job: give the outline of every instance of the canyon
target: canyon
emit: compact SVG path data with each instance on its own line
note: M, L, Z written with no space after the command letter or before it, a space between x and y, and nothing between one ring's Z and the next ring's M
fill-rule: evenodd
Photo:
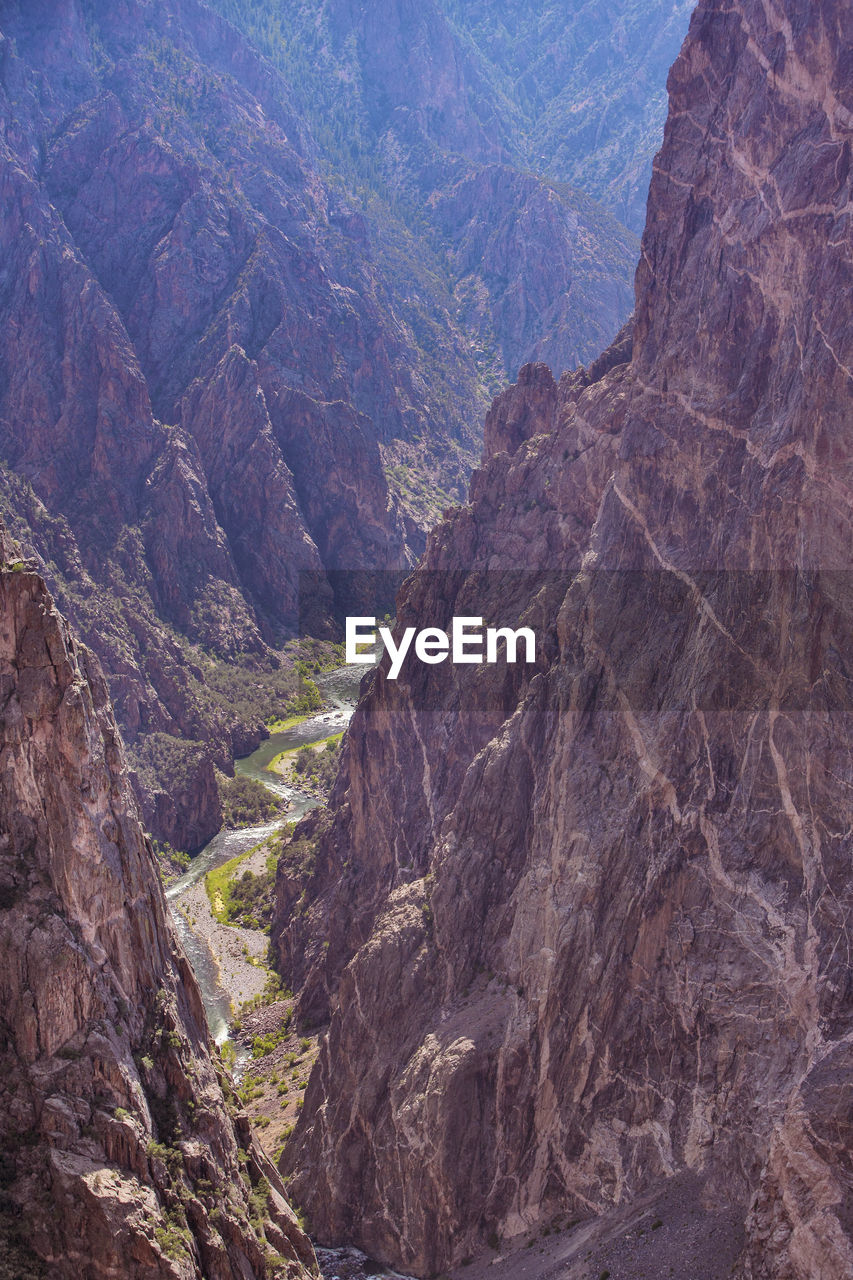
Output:
M426 531L464 493L480 444L479 425L492 394L528 359L547 359L559 369L593 358L629 313L636 238L586 195L532 172L510 132L497 137L489 124L507 93L436 6L393 5L388 22L364 30L365 107L377 128L386 105L412 126L384 149L406 148L404 191L371 169L374 135L342 141L302 100L312 85L310 59L278 65L276 51L299 42L267 35L268 6L171 0L116 7L102 0L0 2L0 255L0 508L12 535L34 556L59 606L104 667L146 825L157 838L194 853L223 819L219 775L262 738L266 721L295 690L293 657L281 648L295 634L331 637L345 610L386 610L396 582L424 550ZM346 45L361 19L344 5L328 10L331 35ZM429 55L419 63L408 47L413 21ZM337 125L347 106L344 79L337 84ZM649 101L661 93L650 82L633 96ZM243 36L216 8L247 27Z
M397 598L397 631L472 615L537 630L537 667L411 666L390 682L387 658L367 681L346 737L328 812L311 814L296 831L304 859L280 859L272 939L306 1025L328 1025L283 1166L319 1242L353 1242L383 1262L424 1277L569 1224L582 1232L683 1186L712 1243L724 1224L738 1280L831 1280L853 1273L851 1136L850 787L851 520L849 406L853 376L851 190L853 15L839 0L701 0L669 80L670 112L653 176L631 324L594 364L559 378L535 363L493 404L467 504L446 516ZM686 1275L700 1263L684 1251L670 1256Z
M16 1280L127 1277L234 1280L248 1276L303 1280L317 1271L312 1249L284 1195L281 1177L259 1147L208 1034L198 985L169 925L158 870L131 791L123 749L97 658L75 641L33 566L19 559L0 526L0 1149L0 1273Z
M537 49L528 0L500 6L393 0L385 21L349 0L293 9L302 35L274 58L281 29L267 0L0 3L0 892L0 1276L241 1280L317 1275L316 1247L358 1246L368 1269L501 1280L680 1274L711 1280L835 1280L853 1273L851 886L851 511L853 12L840 0L700 0L668 81L669 115L653 173L630 318L616 277L632 241L583 195L525 167L525 142L571 174L587 171L635 219L655 100L614 90L612 50L630 45L632 75L652 75L684 6L659 5L656 32L632 2L609 5L583 59L553 5L540 7ZM297 1118L276 1165L263 1153L206 1024L201 991L168 917L149 830L194 849L222 822L219 775L265 734L264 716L299 690L295 628L330 636L343 612L379 619L399 583L386 655L364 678L328 800L277 836L271 951L289 994L256 1011L258 1034L303 1063L270 1105ZM408 635L453 634L455 618L531 636L527 662L394 661ZM615 111L584 159L566 118L583 134L605 89ZM469 477L487 390L526 361L486 414L481 464ZM341 98L324 127L324 76Z
M420 215L430 219L457 182L467 183L471 164L485 166L491 181L499 168L506 184L524 174L530 191L536 174L570 205L583 191L636 233L642 232L651 167L666 116L665 78L686 33L693 0L613 0L605 5L582 0L502 0L486 3L481 0L390 0L381 11L344 0L292 6L284 20L271 0L213 0L214 5L281 66L316 134L344 166L349 161L366 181L386 183L399 197L420 191L429 197ZM504 261L517 286L516 312L527 278L508 257ZM540 327L558 345L561 334Z

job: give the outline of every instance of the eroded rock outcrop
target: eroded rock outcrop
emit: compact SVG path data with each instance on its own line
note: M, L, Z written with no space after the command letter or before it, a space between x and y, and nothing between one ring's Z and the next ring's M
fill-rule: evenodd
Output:
M535 668L408 667L396 684L374 675L350 727L329 816L301 827L293 858L281 861L275 934L286 971L302 983L302 1013L332 1019L285 1162L320 1240L351 1240L377 1256L427 1276L498 1238L516 1239L560 1216L599 1214L680 1173L696 1176L707 1208L734 1213L747 1233L735 1274L751 1280L830 1280L852 1273L850 1137L850 786L850 394L853 377L851 186L853 16L838 0L802 5L793 0L703 0L670 80L670 118L655 170L638 279L634 336L585 372L555 384L537 372L506 394L491 412L491 455L472 482L470 503L440 526L398 603L399 625L446 625L454 614L534 626L540 637Z
M306 1277L313 1268L313 1252L287 1203L279 1176L260 1151L209 1040L200 992L168 922L158 872L128 785L123 751L96 658L75 642L37 574L12 551L0 527L0 1148L0 1264L10 1276L97 1280L118 1276L229 1280L279 1276Z

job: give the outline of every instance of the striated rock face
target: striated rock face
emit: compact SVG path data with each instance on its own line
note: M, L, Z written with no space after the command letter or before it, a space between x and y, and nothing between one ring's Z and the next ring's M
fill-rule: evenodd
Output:
M102 674L94 656L75 643L39 577L13 555L0 527L0 958L0 1268L8 1275L104 1280L108 1277L237 1279L308 1276L314 1266L312 1249L285 1200L281 1180L259 1149L208 1038L200 992L168 922L154 857L143 836Z
M398 602L399 625L444 625L456 614L537 628L536 667L408 667L396 683L371 675L348 734L329 816L309 819L280 869L274 939L308 1018L332 1017L285 1163L320 1241L347 1241L422 1276L443 1269L495 1239L515 1240L560 1218L601 1214L678 1175L697 1179L705 1207L743 1221L746 1242L734 1271L741 1280L827 1280L853 1272L850 1081L853 1007L849 954L851 793L850 394L853 375L851 185L853 15L839 0L703 0L670 80L670 118L654 175L638 279L635 329L591 368L558 384L534 367L491 410L486 463L472 481L470 503L439 527Z

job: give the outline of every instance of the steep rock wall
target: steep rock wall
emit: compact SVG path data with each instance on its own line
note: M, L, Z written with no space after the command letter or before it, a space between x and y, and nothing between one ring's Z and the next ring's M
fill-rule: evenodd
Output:
M120 1277L227 1280L311 1274L314 1254L285 1198L281 1180L259 1149L209 1039L199 989L170 927L154 858L142 831L98 660L74 641L38 575L14 555L0 527L0 1148L0 1265L11 1275L102 1280Z
M850 400L853 334L845 301L852 285L850 10L838 1L704 0L670 79L670 117L654 176L638 277L635 333L589 370L554 384L534 369L496 405L488 435L491 453L472 483L470 502L432 536L423 565L399 598L399 623L444 626L454 613L536 625L541 637L535 670L413 667L395 684L373 675L350 728L329 817L301 829L312 857L281 864L275 934L286 971L302 983L304 1015L332 1019L286 1161L321 1239L354 1239L376 1255L429 1275L498 1236L516 1237L561 1215L597 1214L684 1170L699 1177L708 1210L729 1206L746 1225L738 1276L828 1280L853 1270L849 1100L851 988L848 923L850 907Z

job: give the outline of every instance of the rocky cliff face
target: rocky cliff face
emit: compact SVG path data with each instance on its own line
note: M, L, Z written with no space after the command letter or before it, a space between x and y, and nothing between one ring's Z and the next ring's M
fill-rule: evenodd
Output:
M300 582L313 583L312 632L328 635L332 615L358 602L336 596L339 571L402 570L422 552L426 528L465 487L486 402L483 379L543 353L559 363L587 356L618 326L630 306L631 237L597 211L507 169L490 198L464 180L442 214L443 226L459 243L460 260L451 272L421 227L408 226L374 190L351 197L297 108L284 78L223 18L195 0L123 6L74 0L31 5L5 0L0 5L0 317L0 506L17 536L26 540L71 621L104 662L121 728L133 753L151 732L194 743L193 811L169 801L167 779L155 776L138 789L149 825L176 845L194 849L218 826L218 802L209 784L214 763L228 768L237 739L262 733L262 716L235 712L227 695L213 711L196 677L204 653L244 665L262 677L279 664L270 652L300 625ZM467 148L474 157L503 154L484 124L489 87L438 14L400 5L394 22L367 24L373 59L389 56L389 83L365 99L372 114L395 104L394 85L412 90L411 27L430 37L413 114L432 143ZM518 274L518 245L529 240L560 264L559 271ZM452 186L471 171L450 158L432 184ZM483 224L492 224L486 281L476 267ZM462 281L464 307L452 294L457 275ZM555 332L544 350L543 325Z
M0 528L0 1065L0 1270L8 1276L102 1279L115 1276L231 1280L279 1276L306 1277L313 1268L313 1253L285 1199L280 1178L257 1147L209 1039L198 986L170 928L153 854L142 833L103 679L94 656L76 644L37 574L13 554Z
M456 279L455 294L464 328L485 344L495 342L510 380L525 363L544 360L559 372L577 367L608 344L631 308L631 296L622 279L621 263L633 254L635 239L597 206L563 185L552 185L508 165L489 165L465 174L434 198L434 215L450 253ZM483 219L482 209L490 209L489 219Z
M845 302L852 284L851 183L853 18L838 0L802 5L793 0L703 0L670 80L670 117L653 181L638 278L636 328L592 367L555 383L544 368L532 368L492 409L484 465L472 481L470 502L432 535L424 562L397 602L400 625L445 625L454 614L537 628L536 667L410 667L396 684L374 675L349 730L329 817L310 820L280 867L275 935L285 970L301 983L304 1016L332 1018L286 1162L320 1239L354 1240L376 1255L427 1276L498 1239L518 1241L559 1219L593 1216L687 1174L698 1186L696 1212L732 1214L745 1231L734 1274L747 1280L828 1280L852 1271L850 1142L850 707L850 397L853 339Z

